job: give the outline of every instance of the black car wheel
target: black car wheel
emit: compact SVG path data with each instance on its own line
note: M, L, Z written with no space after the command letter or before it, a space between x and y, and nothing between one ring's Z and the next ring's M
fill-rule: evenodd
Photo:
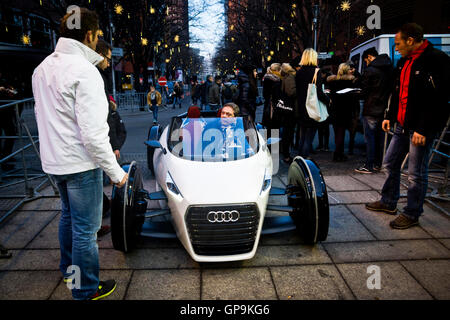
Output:
M293 207L293 211L290 215L294 222L300 235L305 243L312 244L326 240L328 234L329 222L329 206L326 185L321 172L319 168L315 162L311 160L306 160L301 157L296 157L289 168L288 175L288 183L287 190L289 206Z
M137 241L140 235L145 218L145 214L147 207L147 203L141 191L143 187L142 178L142 174L134 161L128 165L123 165L124 170L128 172L129 176L125 185L121 188L114 186L112 192L111 215L111 235L114 248L124 252L130 252L136 247Z

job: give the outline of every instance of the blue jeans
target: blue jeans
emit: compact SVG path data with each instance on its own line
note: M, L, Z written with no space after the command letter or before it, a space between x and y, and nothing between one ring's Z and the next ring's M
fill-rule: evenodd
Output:
M175 108L175 105L178 104L179 104L180 109L181 107L181 97L179 97L175 96L173 102L173 108Z
M299 151L299 155L303 157L308 157L311 150L311 146L315 136L317 129L318 128L313 128L305 127L300 125L300 130Z
M157 122L158 118L158 109L159 109L158 105L154 104L152 105L153 109L153 121L156 122Z
M76 282L72 291L73 298L77 300L82 300L87 299L96 293L99 283L99 264L97 238L97 231L101 228L103 199L102 172L100 168L78 173L65 175L53 175L58 187L60 194L62 206L62 211L59 226L59 237L61 257L60 265L60 269L65 277L70 276L67 272L67 268L72 265L80 267L80 282L78 287Z
M408 217L414 219L418 219L423 211L423 205L427 189L428 181L428 163L431 151L433 141L433 137L427 137L425 146L416 146L412 144L411 139L414 132L403 132L403 128L397 124L393 136L386 153L384 160L384 166L387 168L388 176L382 188L382 196L381 201L386 204L396 206L400 195L400 179L401 175L400 171L401 165L405 157L409 151L408 166L408 180L409 184L407 194L407 204L403 209L403 214Z
M383 132L381 127L382 119L372 117L368 116L364 116L363 118L364 136L366 144L366 150L367 154L366 159L366 166L369 170L373 170L374 166L380 167L382 162L383 146Z

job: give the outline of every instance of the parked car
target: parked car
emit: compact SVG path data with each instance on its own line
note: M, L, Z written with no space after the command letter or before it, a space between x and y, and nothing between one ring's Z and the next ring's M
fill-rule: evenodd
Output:
M329 223L329 209L326 185L319 168L314 161L296 157L289 168L287 189L272 187L272 157L268 146L279 142L272 138L266 141L253 122L241 117L231 118L217 118L215 111L203 111L200 118L188 118L186 113L173 117L170 124L163 129L160 125L151 126L146 143L148 166L156 179L156 192L149 192L143 189L141 172L135 162L123 166L130 176L124 188L113 188L111 220L113 247L126 253L136 248L138 237L178 238L191 257L197 262L218 262L250 259L255 255L261 235L297 229L306 243L314 244L327 238ZM287 197L288 206L268 205L269 196ZM285 215L266 216L266 211L279 211ZM156 205L157 209L147 209L149 201Z

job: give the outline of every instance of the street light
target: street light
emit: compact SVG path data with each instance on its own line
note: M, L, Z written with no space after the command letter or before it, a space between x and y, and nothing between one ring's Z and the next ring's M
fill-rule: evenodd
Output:
M317 28L319 12L319 5L315 4L313 7L313 12L314 16L313 20L314 36L314 50L318 51L317 50Z

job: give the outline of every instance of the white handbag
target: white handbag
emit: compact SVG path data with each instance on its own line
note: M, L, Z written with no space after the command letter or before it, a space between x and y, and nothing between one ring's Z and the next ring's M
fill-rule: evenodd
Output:
M308 88L306 102L306 107L309 117L316 121L321 122L325 121L329 116L326 105L318 99L316 82L317 80L317 74L319 70L317 67L312 82L308 84Z

